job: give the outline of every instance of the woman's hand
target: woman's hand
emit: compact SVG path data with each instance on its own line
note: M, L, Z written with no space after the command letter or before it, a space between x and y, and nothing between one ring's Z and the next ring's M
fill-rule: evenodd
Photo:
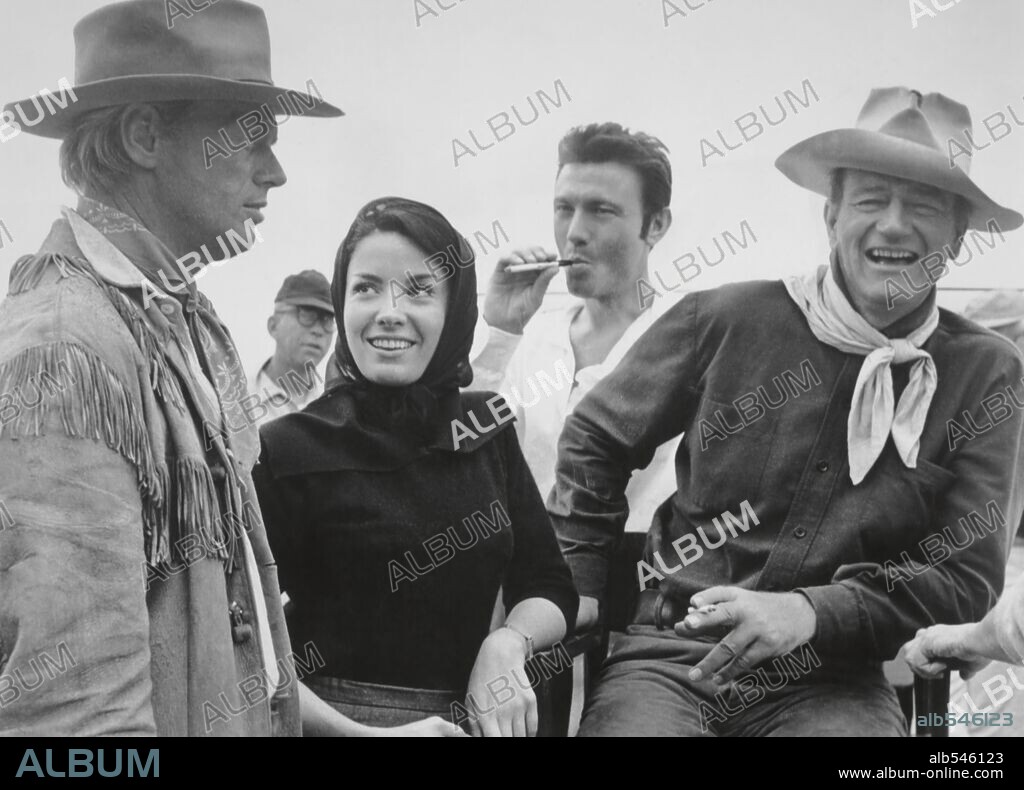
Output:
M466 704L471 731L476 737L536 736L538 724L537 700L531 685L520 687L528 680L525 669L526 649L525 640L518 634L506 628L498 628L485 639L480 649L469 680Z
M371 728L370 735L377 737L470 737L457 725L453 724L438 716L434 716L429 718L400 726L387 728L381 727Z
M972 623L961 625L936 625L918 631L914 638L904 646L905 658L915 673L927 678L936 678L948 669L959 669L961 676L966 680L975 674L988 664L990 659L977 651L976 646L978 642L975 633L977 625Z
M299 682L300 709L302 715L303 733L305 737L325 736L360 737L469 737L460 727L436 716L401 726L389 728L368 726L357 722L341 714L320 698L303 683Z

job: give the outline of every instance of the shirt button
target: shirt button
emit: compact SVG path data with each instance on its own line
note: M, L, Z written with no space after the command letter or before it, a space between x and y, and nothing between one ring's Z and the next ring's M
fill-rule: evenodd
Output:
M818 460L817 467L818 471L823 473L829 471L830 467L830 463L826 460Z
M161 310L164 314L169 316L174 314L174 309L173 305L165 303L161 306Z
M793 534L797 539L801 539L805 537L807 533L806 529L802 527L798 527L793 530Z

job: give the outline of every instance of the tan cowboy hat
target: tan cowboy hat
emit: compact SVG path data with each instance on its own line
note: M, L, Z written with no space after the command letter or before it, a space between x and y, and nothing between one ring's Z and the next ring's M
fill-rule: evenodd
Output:
M1013 230L1024 224L1024 218L1020 213L1001 206L986 195L968 176L970 156L957 158L956 153L971 152L972 126L968 108L938 93L923 94L903 87L873 89L857 120L857 128L838 129L816 135L791 147L776 160L776 167L795 183L827 197L830 193L830 173L837 168L861 169L927 184L964 197L971 205L969 228L986 229L993 219L1001 230Z
M105 6L81 19L74 28L75 50L75 83L71 102L63 92L56 108L48 101L41 108L39 96L6 105L7 113L18 112L25 132L60 139L74 126L75 119L85 112L105 107L132 103L186 100L226 100L271 106L274 115L340 116L344 113L318 96L274 86L271 76L270 43L266 18L261 7L239 0L215 0L204 6L169 3L162 0L130 0Z

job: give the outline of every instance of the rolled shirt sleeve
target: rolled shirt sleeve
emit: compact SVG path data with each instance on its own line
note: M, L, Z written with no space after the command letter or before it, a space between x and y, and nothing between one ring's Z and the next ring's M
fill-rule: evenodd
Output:
M1019 579L1013 587L1006 590L992 613L994 619L996 638L1000 647L1005 654L1024 665L1024 579Z
M474 377L471 389L500 392L507 391L504 387L509 366L523 336L510 333L488 326L488 334L486 342L472 362Z

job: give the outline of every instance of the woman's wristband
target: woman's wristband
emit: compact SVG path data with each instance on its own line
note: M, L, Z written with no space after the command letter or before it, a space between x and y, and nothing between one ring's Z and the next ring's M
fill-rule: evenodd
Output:
M532 636L522 631L517 628L506 623L500 627L509 630L518 635L524 640L526 648L526 660L529 661L534 655L534 641Z

